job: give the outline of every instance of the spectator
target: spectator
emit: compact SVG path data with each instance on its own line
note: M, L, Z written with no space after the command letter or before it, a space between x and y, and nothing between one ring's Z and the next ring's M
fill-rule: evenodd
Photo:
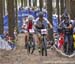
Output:
M63 33L64 31L64 40L65 38L64 43L64 51L65 53L70 55L71 54L73 53L73 26L71 21L70 21L68 16L66 16L68 15L64 16L64 20L60 23L60 26L64 29ZM68 46L67 47L67 45L68 45Z

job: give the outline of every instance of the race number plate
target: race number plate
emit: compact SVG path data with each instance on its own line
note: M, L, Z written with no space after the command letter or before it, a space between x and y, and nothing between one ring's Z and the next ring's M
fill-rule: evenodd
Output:
M41 34L47 34L47 29L41 29Z
M29 33L34 33L35 32L34 29L29 29Z

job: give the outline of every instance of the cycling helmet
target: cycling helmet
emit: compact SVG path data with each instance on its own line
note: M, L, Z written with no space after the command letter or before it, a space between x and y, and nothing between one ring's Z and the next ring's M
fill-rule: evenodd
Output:
M28 18L28 20L33 20L35 18L31 15L29 15Z
M69 17L68 16L64 16L64 19L69 19Z
M43 17L43 12L39 12L39 16L40 18Z

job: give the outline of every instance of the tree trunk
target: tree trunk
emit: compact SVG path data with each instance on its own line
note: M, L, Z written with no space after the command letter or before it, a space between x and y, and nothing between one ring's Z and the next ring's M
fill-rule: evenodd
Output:
M29 0L29 5L31 8L31 0Z
M18 33L18 13L17 4L17 0L15 0L15 15L16 13L15 22L15 27Z
M21 7L23 7L23 0L21 0Z
M0 34L3 34L3 6L2 1L4 0L0 0Z
M52 0L47 0L47 7L48 15L48 19L51 23L52 25Z
M66 6L69 17L71 13L70 1L72 0L66 0Z
M24 0L24 7L27 6L27 0Z
M39 0L40 6L40 11L42 11L43 4L43 0Z
M75 0L73 0L69 3L71 3L70 7L71 5L71 19L74 19L75 17Z
M64 12L64 0L60 0L61 4L61 14L65 13Z
M52 25L52 0L47 0L47 7L48 15L48 19ZM49 32L50 38L53 42L53 30L51 28Z
M37 0L33 0L33 6L37 6Z
M58 23L60 23L59 12L59 0L56 0L56 5L57 9L58 19Z
M5 15L5 0L3 0L3 15Z
M8 22L9 32L9 36L14 37L14 33L15 21L14 8L14 0L7 0L7 4L8 16Z

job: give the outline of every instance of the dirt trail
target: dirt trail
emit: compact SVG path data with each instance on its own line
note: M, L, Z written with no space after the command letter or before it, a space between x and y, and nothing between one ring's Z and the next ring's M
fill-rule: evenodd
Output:
M28 55L27 53L25 48L24 50L24 34L19 34L18 39L17 45L17 49L10 51L8 51L0 50L0 64L62 64L60 63L65 64L75 64L75 57L71 58L64 57L60 54L55 51L55 49L48 49L48 56L46 57L47 56L42 56L38 53L37 49L34 53L35 54L30 55L32 54Z

